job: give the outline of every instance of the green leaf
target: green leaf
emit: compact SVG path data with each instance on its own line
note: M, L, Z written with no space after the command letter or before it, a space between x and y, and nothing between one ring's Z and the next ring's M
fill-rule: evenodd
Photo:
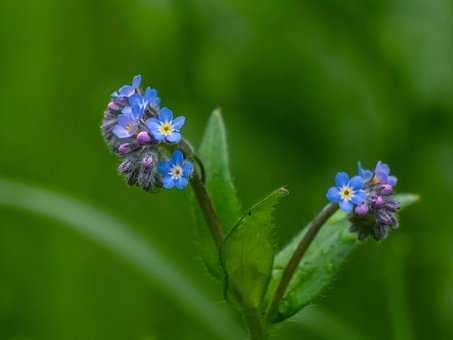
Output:
M161 253L157 247L134 232L131 226L103 211L75 199L69 196L16 182L8 179L0 178L0 205L45 216L54 220L61 222L61 226L78 233L95 243L111 252L119 258L129 263L143 274L150 284L156 286L182 308L186 314L198 319L200 323L209 327L213 335L226 340L233 338L237 339L243 337L243 333L232 319L227 311L217 304L212 303L208 297L185 276L179 268Z
M206 173L206 188L211 198L215 210L224 228L224 234L227 235L231 230L241 215L241 206L236 194L229 168L229 162L226 132L224 122L220 110L215 110L210 117L199 151L199 156L203 162ZM214 242L204 219L198 206L194 202L195 215L197 227L197 233L200 253L205 264L210 273L219 278L223 276L223 271L221 267L219 253Z
M273 231L272 218L273 209L282 198L288 194L286 189L280 188L255 205L245 214L227 237L222 250L222 258L225 271L227 275L226 282L226 291L229 297L246 309L259 309L270 278L271 277L274 253Z
M356 235L349 232L348 229L349 223L344 212L338 210L326 223L322 228L300 263L288 287L285 295L279 306L278 312L273 322L281 321L293 315L320 295L320 294L331 282L349 254L360 245L364 243L356 240ZM277 255L274 262L272 277L265 299L266 306L270 306L273 296L282 275L283 271L295 249L305 233L305 229L281 251ZM400 202L402 209L416 202L420 198L416 195L408 194L396 195L396 199Z

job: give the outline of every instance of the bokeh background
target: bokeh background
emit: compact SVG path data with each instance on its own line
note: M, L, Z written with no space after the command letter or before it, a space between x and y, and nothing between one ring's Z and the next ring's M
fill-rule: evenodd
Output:
M354 171L358 159L371 167L377 159L388 162L399 177L399 191L420 193L422 202L402 213L402 227L384 243L369 242L351 257L334 284L316 304L317 311L298 321L287 322L278 332L275 339L338 339L342 331L362 339L453 339L453 211L453 3L448 0L306 0L130 0L0 1L0 176L66 194L128 222L135 233L158 250L217 304L222 304L221 290L202 268L193 239L194 230L186 195L174 191L153 195L127 187L116 173L117 159L108 153L99 132L99 123L110 93L140 72L146 84L159 89L163 103L189 118L183 132L197 145L211 110L220 105L228 128L232 171L244 208L282 184L293 193L279 207L276 218L280 245L286 243L325 203L324 193L338 170ZM0 339L56 340L101 339L115 340L218 339L206 326L139 271L113 253L53 220L16 208L0 206Z

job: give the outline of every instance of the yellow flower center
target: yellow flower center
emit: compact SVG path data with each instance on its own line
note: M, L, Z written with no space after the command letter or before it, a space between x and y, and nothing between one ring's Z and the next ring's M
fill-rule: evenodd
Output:
M160 133L163 135L169 135L173 133L173 127L171 123L170 122L166 122L162 124L161 124L159 128Z
M170 175L175 179L180 178L182 176L183 172L182 166L176 165L170 169Z
M132 123L128 123L125 128L127 131L131 132L135 127L136 126Z
M352 199L353 195L353 191L351 187L344 185L340 190L340 195L342 199L342 200L346 201L350 201Z

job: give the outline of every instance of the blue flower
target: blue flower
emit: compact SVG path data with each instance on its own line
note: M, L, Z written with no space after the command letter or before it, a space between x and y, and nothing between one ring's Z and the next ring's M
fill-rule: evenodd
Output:
M139 105L144 111L149 105L155 106L153 107L158 107L160 103L160 99L158 96L157 90L147 87L143 95L139 94L135 94L130 97L129 100L129 106L131 107L135 105Z
M363 178L359 176L355 176L350 179L348 174L344 172L338 172L335 179L336 182L336 186L329 189L326 196L327 196L328 200L334 203L338 203L340 209L346 212L352 211L354 205L358 205L362 203L366 200L367 196L364 190L363 191L364 182Z
M182 137L180 131L185 122L185 117L181 116L173 119L173 114L171 110L165 107L160 110L158 118L150 118L145 121L145 125L148 127L154 138L158 141L167 141L171 143L179 143Z
M136 75L133 79L131 85L125 85L123 86L117 91L112 94L113 97L130 97L136 93L136 89L138 89L141 83L141 75Z
M143 110L137 105L134 105L131 110L125 113L118 115L117 123L114 127L112 131L115 136L119 138L127 138L131 137L135 135L138 129L139 124L139 120L143 114Z
M183 153L179 150L175 150L172 155L172 159L168 161L160 163L158 167L158 171L162 178L163 188L170 189L174 187L181 189L185 188L189 182L189 178L192 173L193 169L193 165L188 161L184 159Z
M378 162L375 169L375 176L378 183L383 184L388 184L392 186L392 187L396 185L397 183L397 179L395 176L391 176L390 173L390 169L388 165L379 161Z

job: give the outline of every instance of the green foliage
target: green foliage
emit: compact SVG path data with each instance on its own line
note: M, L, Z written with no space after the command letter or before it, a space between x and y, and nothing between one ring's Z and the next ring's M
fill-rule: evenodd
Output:
M237 198L229 168L229 160L227 140L225 127L221 112L218 108L212 114L210 118L202 141L199 150L199 155L205 168L206 176L206 188L212 200L216 212L223 225L225 236L229 233L241 215L241 209L239 199ZM199 248L200 253L210 273L217 277L221 277L223 272L220 264L220 260L218 251L203 217L198 206L193 204L196 219Z
M271 276L274 252L272 214L275 207L282 198L288 194L287 189L281 188L273 192L264 199L255 205L242 217L238 223L226 238L222 251L222 261L226 274L226 289L228 296L247 309L259 309L264 294Z
M108 250L119 258L129 263L142 272L149 282L156 286L184 308L188 315L191 315L210 327L213 334L224 339L230 339L232 332L238 337L242 336L240 331L235 325L225 310L214 304L189 280L181 272L171 261L162 255L158 249L149 240L145 242L141 236L135 234L132 227L108 214L89 205L62 194L0 178L0 206L6 206L44 216L59 221L63 227L71 229ZM229 325L223 328L216 325Z
M291 316L318 297L321 292L330 284L349 254L356 248L363 243L358 241L355 234L349 233L348 228L349 224L345 212L339 211L327 221L311 245L300 263L296 272L292 279L280 306L274 321L281 321ZM292 254L305 233L305 228L299 235L276 256L274 263L272 277L266 297L266 305L270 305L272 298L285 268ZM402 208L409 206L418 200L418 196L409 194L396 195L396 199L400 202Z

